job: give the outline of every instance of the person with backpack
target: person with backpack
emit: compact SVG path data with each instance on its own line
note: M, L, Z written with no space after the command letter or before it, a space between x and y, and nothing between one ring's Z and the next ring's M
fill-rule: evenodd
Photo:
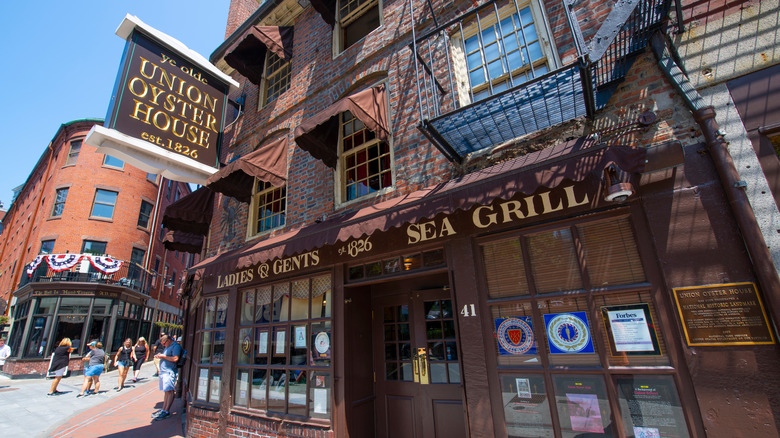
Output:
M162 352L155 354L154 358L160 360L159 383L159 389L164 392L163 407L152 415L154 421L163 420L171 416L170 410L174 400L176 379L178 372L178 364L181 358L185 357L182 347L167 335L163 335L160 340L163 348Z

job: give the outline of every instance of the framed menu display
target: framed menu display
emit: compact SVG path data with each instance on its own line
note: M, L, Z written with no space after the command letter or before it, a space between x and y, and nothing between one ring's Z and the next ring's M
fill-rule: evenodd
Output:
M635 376L616 377L620 409L626 436L647 437L689 438L689 433L672 376Z
M608 339L612 356L635 355L661 355L658 338L648 303L638 303L637 304L609 306L601 307L602 318L609 335Z
M606 436L613 436L612 425L612 415L606 393L604 381L601 377L581 375L560 375L552 377L555 385L556 401L562 433L564 437L591 436L587 434L606 434Z

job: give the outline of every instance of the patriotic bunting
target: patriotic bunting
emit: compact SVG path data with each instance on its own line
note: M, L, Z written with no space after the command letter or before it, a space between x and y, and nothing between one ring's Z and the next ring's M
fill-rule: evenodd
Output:
M28 266L27 271L28 277L31 277L34 272L38 267L43 260L48 256L44 255L38 255Z
M51 254L47 256L47 262L51 269L55 272L59 272L64 271L70 269L76 265L81 261L84 256L80 254Z
M99 256L87 256L89 260L93 267L106 274L110 274L118 271L121 267L123 262L122 261L113 259L109 257Z

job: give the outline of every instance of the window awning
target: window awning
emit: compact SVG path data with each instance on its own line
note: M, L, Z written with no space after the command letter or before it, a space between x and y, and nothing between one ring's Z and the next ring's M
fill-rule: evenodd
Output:
M165 209L162 221L162 225L170 230L184 232L203 236L208 234L209 226L212 216L213 208L214 192L205 186L198 189L186 196L171 204Z
M287 171L288 137L286 135L267 144L247 155L239 158L221 169L208 179L207 186L211 190L225 194L245 203L250 202L255 178L265 181L276 187L281 187L286 183Z
M293 53L292 49L294 32L291 26L282 27L276 26L251 26L243 38L236 42L225 51L224 61L255 84L260 84L264 71L264 64L266 51L270 51L283 59L290 60Z
M163 240L163 244L168 251L178 251L196 254L200 254L205 236L178 231L168 231Z
M309 152L313 157L322 161L328 166L335 169L338 161L338 138L339 122L338 115L348 110L358 119L364 123L366 127L374 132L380 140L387 141L390 133L389 131L387 101L385 84L381 84L345 97L337 101L328 107L301 123L295 130L295 140L300 148Z
M597 146L591 141L580 139L564 143L533 153L436 185L316 224L269 238L253 244L206 259L191 269L191 273L202 269L205 276L235 271L280 257L290 256L363 236L431 218L441 213L450 214L460 210L467 210L478 205L486 205L498 199L507 200L518 194L532 194L542 187L553 189L565 181L580 182L593 175L601 178L606 168L613 165L628 173L638 173L644 170L647 151L642 148L623 146Z
M332 27L334 27L335 23L336 9L336 0L310 0L311 5L321 16L326 23Z

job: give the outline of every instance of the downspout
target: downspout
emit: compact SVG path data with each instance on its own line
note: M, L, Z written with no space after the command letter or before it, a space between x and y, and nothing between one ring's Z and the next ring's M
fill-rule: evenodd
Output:
M160 176L160 181L158 187L157 199L155 205L154 213L152 221L152 228L150 233L150 237L146 257L143 268L147 273L149 270L153 248L154 242L154 238L157 232L157 220L160 208L161 195L165 179L164 177Z
M715 119L716 113L714 107L705 104L702 98L689 81L670 53L665 37L660 33L655 33L651 43L662 71L680 93L693 113L694 120L699 124L738 226L759 282L764 292L764 298L774 321L780 323L780 302L772 292L780 291L780 279L772 261L772 258L759 227L758 222L743 188L745 183L740 180L738 173L727 147L728 143L723 138Z

